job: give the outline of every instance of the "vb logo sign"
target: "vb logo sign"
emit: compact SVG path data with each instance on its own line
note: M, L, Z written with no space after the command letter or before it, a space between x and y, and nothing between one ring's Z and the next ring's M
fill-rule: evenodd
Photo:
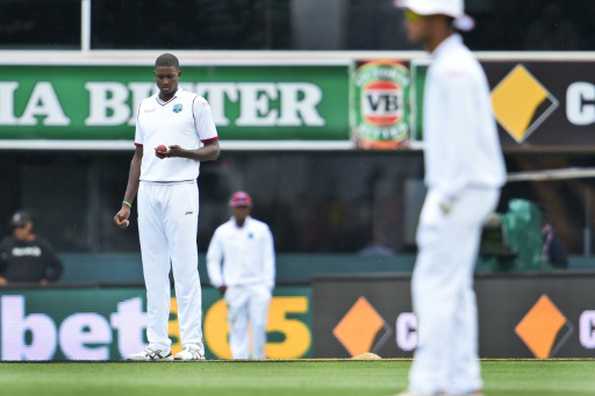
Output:
M393 81L380 80L371 82L363 88L363 94L361 97L361 105L362 111L365 121L369 124L379 126L391 126L402 118L403 110L403 93L401 87Z
M352 132L360 148L385 149L392 149L396 148L409 138L408 113L408 103L410 79L408 69L400 63L392 61L376 61L365 63L357 67L352 76L351 93L351 122Z

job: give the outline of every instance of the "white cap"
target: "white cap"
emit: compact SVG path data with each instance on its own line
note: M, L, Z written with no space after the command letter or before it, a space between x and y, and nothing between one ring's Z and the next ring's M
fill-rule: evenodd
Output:
M458 29L464 31L469 31L473 29L475 25L473 18L464 13L464 0L395 0L395 4L397 7L409 9L419 15L435 15L437 14L449 16L454 18L454 26Z

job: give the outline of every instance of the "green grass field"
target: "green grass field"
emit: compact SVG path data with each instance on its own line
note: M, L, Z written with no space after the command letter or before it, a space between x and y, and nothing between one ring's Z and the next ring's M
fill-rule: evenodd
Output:
M0 394L13 396L32 395L38 396L69 395L85 396L188 395L231 395L327 396L331 395L352 396L387 396L395 394L405 386L409 361L327 361L259 362L252 363L236 362L157 363L0 363ZM486 385L486 393L491 396L591 396L595 395L595 361L487 361L482 364Z

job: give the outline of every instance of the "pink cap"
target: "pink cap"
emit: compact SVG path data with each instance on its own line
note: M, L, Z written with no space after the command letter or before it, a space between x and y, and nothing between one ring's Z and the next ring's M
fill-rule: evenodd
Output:
M231 199L230 202L230 206L234 208L241 207L251 207L252 205L252 200L251 196L247 193L243 191L238 191L233 194Z

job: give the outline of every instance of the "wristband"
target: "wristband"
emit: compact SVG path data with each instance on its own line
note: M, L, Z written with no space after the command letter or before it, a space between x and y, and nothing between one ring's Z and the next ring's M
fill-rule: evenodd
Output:
M130 208L132 208L132 203L128 202L127 200L123 200L122 203L123 204L129 207Z

